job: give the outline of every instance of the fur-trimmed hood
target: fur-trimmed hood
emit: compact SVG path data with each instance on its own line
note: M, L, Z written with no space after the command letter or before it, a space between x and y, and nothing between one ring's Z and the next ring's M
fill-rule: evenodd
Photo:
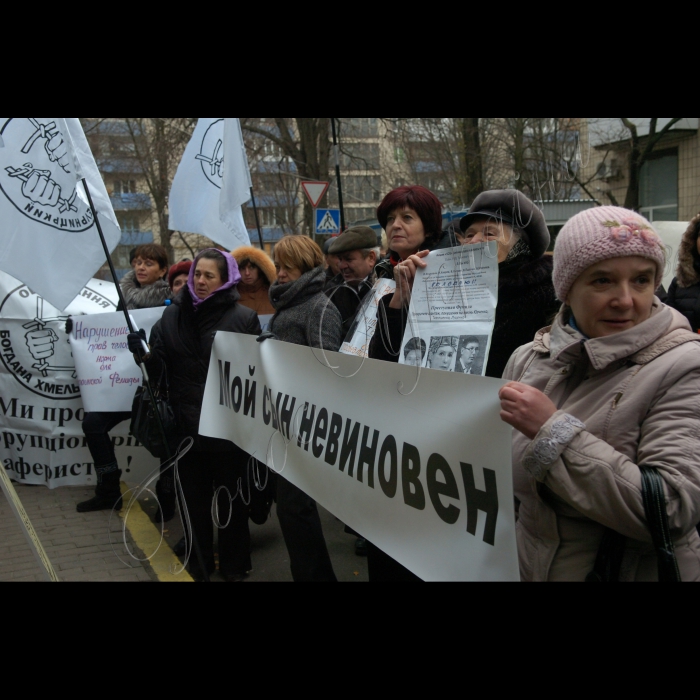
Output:
M248 260L257 266L262 271L268 282L269 287L276 281L277 277L275 266L270 258L266 253L251 246L243 246L235 250L231 253L237 262L240 269L242 262Z
M683 237L679 250L679 263L676 274L678 285L683 288L691 287L696 284L700 283L700 256L697 250L697 241L700 234L700 214L691 221Z

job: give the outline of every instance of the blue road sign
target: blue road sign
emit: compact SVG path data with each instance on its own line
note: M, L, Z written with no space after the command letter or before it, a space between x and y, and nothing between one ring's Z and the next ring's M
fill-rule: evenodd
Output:
M317 209L315 212L315 232L319 235L335 235L341 233L341 223L340 210L334 209Z

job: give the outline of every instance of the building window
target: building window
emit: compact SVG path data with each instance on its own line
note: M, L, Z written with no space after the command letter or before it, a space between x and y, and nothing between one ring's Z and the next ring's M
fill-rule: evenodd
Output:
M141 231L140 220L136 217L132 215L117 214L118 220L122 233L137 233Z
M346 137L359 138L378 137L379 133L378 126L378 118L341 118L341 135Z
M136 181L132 180L118 180L113 182L114 194L133 194L137 192L136 185Z
M640 175L640 212L651 221L677 221L679 213L678 171L678 151L661 152L643 165Z

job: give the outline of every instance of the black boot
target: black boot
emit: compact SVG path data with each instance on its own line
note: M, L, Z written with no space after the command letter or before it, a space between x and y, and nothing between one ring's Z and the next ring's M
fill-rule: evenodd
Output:
M160 503L160 507L155 517L155 523L168 522L174 518L175 514L176 501L175 494L175 487L172 473L162 475L156 485L156 494Z
M96 467L97 479L97 485L95 491L95 497L85 502L77 504L77 512L82 513L104 510L120 510L122 506L122 499L120 487L120 478L122 473L116 462L110 465Z

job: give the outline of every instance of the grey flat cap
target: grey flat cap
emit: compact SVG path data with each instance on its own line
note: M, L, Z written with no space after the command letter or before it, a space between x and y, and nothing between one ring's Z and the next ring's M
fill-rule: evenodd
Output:
M347 230L338 237L331 246L329 252L334 255L350 252L355 250L370 249L378 247L378 238L377 234L372 228L365 226L358 226Z

